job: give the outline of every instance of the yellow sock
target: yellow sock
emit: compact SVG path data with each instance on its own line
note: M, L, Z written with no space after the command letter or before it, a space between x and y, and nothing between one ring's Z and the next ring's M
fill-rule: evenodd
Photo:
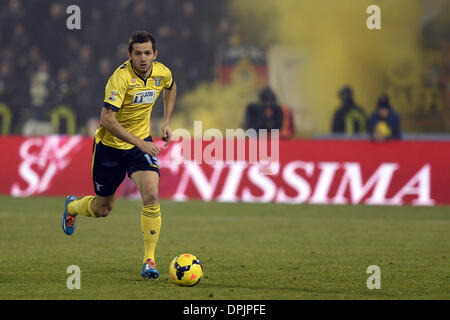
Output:
M90 217L95 217L95 215L93 211L91 206L92 202L95 197L93 196L86 196L78 200L76 200L69 203L68 208L68 213L73 216L75 216L79 214Z
M161 221L160 204L156 204L154 205L147 205L143 206L141 220L141 229L143 234L145 255L144 254L143 264L148 260L146 259L151 259L155 262L155 250L159 237L160 230L161 226Z

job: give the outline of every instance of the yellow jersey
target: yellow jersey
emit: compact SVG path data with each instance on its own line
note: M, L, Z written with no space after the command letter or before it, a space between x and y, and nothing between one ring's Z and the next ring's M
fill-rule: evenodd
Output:
M147 138L150 134L150 120L152 108L162 90L171 88L174 82L171 71L166 66L159 62L154 61L151 74L145 79L138 75L131 66L131 61L128 60L117 68L109 79L105 88L105 93L104 106L113 109L116 113L116 119L124 129L142 139ZM95 135L96 144L100 141L105 145L119 149L127 150L135 146L116 137L104 127L100 125L97 129Z

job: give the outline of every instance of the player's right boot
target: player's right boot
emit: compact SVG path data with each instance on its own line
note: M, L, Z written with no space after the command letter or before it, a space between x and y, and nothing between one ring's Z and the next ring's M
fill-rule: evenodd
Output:
M147 259L147 261L148 262L144 263L143 268L141 274L142 277L148 279L153 278L155 279L159 277L159 272L156 268L156 266L155 262L151 259Z
M78 199L74 196L71 195L66 198L65 203L65 207L64 211L62 215L62 228L64 232L68 235L70 235L74 232L76 225L76 216L73 216L68 213L68 204L73 201Z

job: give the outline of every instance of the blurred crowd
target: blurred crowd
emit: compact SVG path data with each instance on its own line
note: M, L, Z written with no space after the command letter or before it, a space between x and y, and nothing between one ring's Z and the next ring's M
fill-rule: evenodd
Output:
M346 85L339 90L338 95L341 103L335 112L333 118L331 128L332 133L338 135L345 135L346 137L354 135L363 135L367 132L371 139L375 141L384 141L394 139L402 139L402 133L400 116L390 103L389 97L384 93L380 96L372 113L367 117L363 108L356 104L352 87Z
M366 117L366 111L355 103L353 90L350 86L346 85L339 90L338 94L341 104L335 111L332 119L331 130L332 135L346 138L359 136L364 138L368 137L375 141L386 141L394 139L402 139L401 117L397 111L392 106L388 95L384 94L380 96L372 113ZM294 119L294 114L289 106L279 101L273 89L268 86L259 91L259 101L250 103L246 108L245 117L245 129L254 129L256 134L267 133L275 129L279 130L279 137L283 139L291 138L295 136L296 130Z
M272 88L268 87L263 87L259 93L259 101L251 103L247 106L244 119L245 123L245 130L254 129L256 134L260 134L262 130L268 134L270 134L272 129L279 130L279 137L283 139L292 138L296 132L293 109L284 103L280 102Z
M66 106L76 114L76 132L90 134L97 123L104 97L104 87L111 73L127 59L127 43L130 36L135 30L147 30L155 36L159 60L170 68L177 83L179 97L195 88L200 82L211 81L220 73L220 53L222 48L239 46L242 30L238 21L227 14L229 1L191 0L115 0L111 1L67 0L2 0L0 6L0 119L4 119L5 103L12 114L11 133L23 134L25 124L31 119L49 122L53 111L60 106ZM410 111L409 122L420 128L430 122L434 127L440 121L446 125L437 128L442 130L448 127L450 113L446 112L449 99L448 83L450 47L429 43L433 39L448 39L448 30L439 24L435 28L432 19L424 28L424 38L433 51L431 62L427 64L424 73L424 103L414 108L396 103L397 110L401 111L404 120L408 120L405 110ZM276 99L274 93L266 90L245 112L246 128L280 128L281 137L293 137L299 129L295 129L293 110ZM331 131L335 134L371 133L368 118L354 102L351 88L344 88L339 94L342 104L334 117ZM67 9L72 4L79 6L81 13L81 30L70 30L66 23L71 14ZM163 116L162 100L158 98L157 105L152 114L155 118ZM403 84L406 94L413 89L409 84ZM385 131L399 136L392 127ZM389 112L394 110L386 96ZM439 58L441 50L444 58ZM241 61L248 62L245 56ZM444 97L440 103L441 92ZM387 121L390 125L395 122Z
M230 27L230 23L224 15L226 2L214 2L206 0L167 0L163 1L151 0L133 0L99 1L80 0L75 3L81 8L81 30L69 30L66 25L66 21L70 15L65 11L72 1L36 0L9 0L0 2L0 101L8 105L13 114L12 133L19 133L24 123L30 119L49 121L49 113L57 106L66 105L76 111L77 129L82 128L90 118L98 118L104 96L104 87L109 76L127 57L127 44L129 36L136 30L147 30L155 36L157 48L159 52L158 60L167 65L172 71L179 88L179 95L187 91L201 81L213 79L215 55L219 46L227 41Z

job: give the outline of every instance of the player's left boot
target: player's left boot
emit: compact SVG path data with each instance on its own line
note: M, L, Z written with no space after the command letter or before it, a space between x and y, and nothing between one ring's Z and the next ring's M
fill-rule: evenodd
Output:
M156 268L156 264L155 263L152 259L148 259L146 263L144 263L141 274L142 277L148 279L153 278L155 279L159 277L159 272Z
M68 213L68 204L73 201L78 199L74 196L68 196L65 201L65 207L64 211L62 215L62 228L64 232L68 235L70 235L74 232L76 225L76 216L73 216Z

